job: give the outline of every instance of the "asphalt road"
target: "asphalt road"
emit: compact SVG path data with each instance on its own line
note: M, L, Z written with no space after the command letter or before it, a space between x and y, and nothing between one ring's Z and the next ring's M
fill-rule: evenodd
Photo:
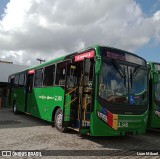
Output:
M56 130L56 128L52 128L50 123L31 116L24 114L14 115L12 111L8 109L0 109L0 154L1 158L11 158L2 156L2 152L9 151L15 156L12 158L22 158L21 156L26 156L24 158L28 158L27 155L30 155L30 157L35 156L34 158L78 158L125 158L160 158L160 131L148 131L146 135L131 136L119 137L92 137L84 135L84 136L79 135L76 131L70 130L66 133L61 133ZM158 157L156 154L158 151Z

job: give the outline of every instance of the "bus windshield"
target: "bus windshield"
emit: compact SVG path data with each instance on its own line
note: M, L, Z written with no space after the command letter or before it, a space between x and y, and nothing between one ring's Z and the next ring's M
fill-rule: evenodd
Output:
M147 70L142 69L140 66L134 67L130 67L129 65L130 73L130 87L129 91L130 95L129 103L132 104L132 103L133 102L133 104L142 105L144 105L147 101L147 74L148 74ZM130 98L133 98L134 101L131 101L133 100Z
M114 63L107 61L108 62L103 62L101 74L99 80L99 93L100 97L108 101L109 102L113 102L118 101L116 102L126 103L127 101L127 92L126 75L126 66L124 65L119 65L119 69L118 67L114 65ZM120 73L120 70L124 70L123 73L124 74Z
M114 61L116 60L109 60L107 61L103 61L102 66L101 74L99 77L99 96L108 102L112 103L116 103L121 104L119 103L127 104L140 105L144 105L147 101L147 70L142 69L139 65L135 66L135 67L127 65L128 64L121 64L117 59L115 63Z

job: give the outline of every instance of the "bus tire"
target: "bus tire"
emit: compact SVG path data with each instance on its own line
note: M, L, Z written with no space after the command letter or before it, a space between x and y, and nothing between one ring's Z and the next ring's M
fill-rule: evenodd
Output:
M62 109L59 108L59 110L58 108L55 114L54 120L54 124L58 131L63 132L64 132L68 129L64 127L62 127L63 115Z
M17 107L17 105L15 101L13 104L13 110L14 114L18 114Z

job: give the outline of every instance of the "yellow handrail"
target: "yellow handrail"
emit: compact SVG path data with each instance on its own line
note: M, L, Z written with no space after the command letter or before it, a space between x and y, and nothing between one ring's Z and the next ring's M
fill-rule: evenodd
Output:
M69 92L64 95L67 95L71 93L77 89L78 87L78 86L74 88Z
M76 100L77 98L78 97L75 98L71 101L69 103L65 104L65 108L68 104L70 104Z

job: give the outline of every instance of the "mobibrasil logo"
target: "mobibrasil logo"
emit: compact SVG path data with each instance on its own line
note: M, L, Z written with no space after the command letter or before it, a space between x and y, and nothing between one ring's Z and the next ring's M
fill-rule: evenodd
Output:
M159 106L157 110L155 110L155 114L159 117L160 117L160 108Z

